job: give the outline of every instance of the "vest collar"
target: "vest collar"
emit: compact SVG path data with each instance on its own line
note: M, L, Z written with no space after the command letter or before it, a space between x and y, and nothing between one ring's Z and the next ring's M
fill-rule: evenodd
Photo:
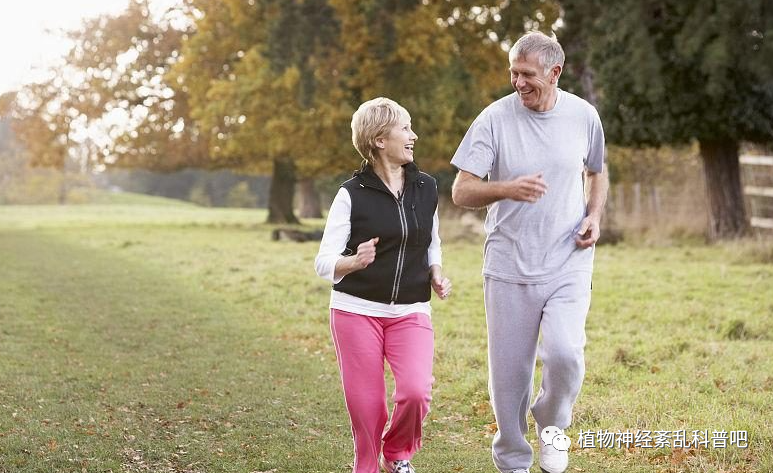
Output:
M353 177L358 177L362 183L371 187L374 187L386 189L386 186L376 173L371 165L365 162L364 161L360 169L354 172ZM419 178L419 170L415 163L411 162L402 166L404 170L405 188L414 183Z

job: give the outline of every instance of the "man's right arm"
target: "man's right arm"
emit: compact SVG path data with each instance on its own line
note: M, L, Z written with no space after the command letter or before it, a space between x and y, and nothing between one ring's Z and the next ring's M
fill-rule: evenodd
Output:
M470 208L481 208L499 200L508 199L533 203L543 196L548 189L541 173L523 176L507 181L485 181L470 172L460 170L452 186L452 200L458 206Z

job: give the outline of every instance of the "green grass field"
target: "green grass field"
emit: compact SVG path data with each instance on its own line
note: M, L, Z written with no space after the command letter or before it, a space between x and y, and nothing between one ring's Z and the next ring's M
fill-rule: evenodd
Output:
M328 326L328 285L313 273L316 243L272 242L264 211L207 208L124 197L99 205L0 207L0 472L198 472L345 473L351 470L352 445ZM745 245L673 246L663 247L598 247L592 309L587 325L586 378L568 434L573 441L570 472L773 472L773 269L771 253L761 255ZM424 449L413 459L418 473L495 472L488 453L494 425L488 402L480 243L458 241L444 244L445 272L454 280L454 294L449 301L435 301L436 363L432 411L426 423ZM699 430L748 432L748 448L596 448L579 448L579 431L637 431Z

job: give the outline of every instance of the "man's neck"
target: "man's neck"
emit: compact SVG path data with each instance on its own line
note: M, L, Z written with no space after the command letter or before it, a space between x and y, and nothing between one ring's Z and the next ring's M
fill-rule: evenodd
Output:
M553 87L550 92L548 96L546 96L544 101L539 105L535 111L540 112L546 112L552 110L555 106L557 102L558 96L558 91L557 87Z

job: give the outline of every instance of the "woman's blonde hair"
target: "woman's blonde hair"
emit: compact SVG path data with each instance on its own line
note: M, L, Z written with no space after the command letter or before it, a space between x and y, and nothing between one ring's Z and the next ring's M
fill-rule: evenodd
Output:
M367 163L373 165L376 155L376 139L385 136L391 128L400 122L401 118L410 116L406 109L393 100L383 97L379 97L362 103L352 117L351 125L353 145Z

